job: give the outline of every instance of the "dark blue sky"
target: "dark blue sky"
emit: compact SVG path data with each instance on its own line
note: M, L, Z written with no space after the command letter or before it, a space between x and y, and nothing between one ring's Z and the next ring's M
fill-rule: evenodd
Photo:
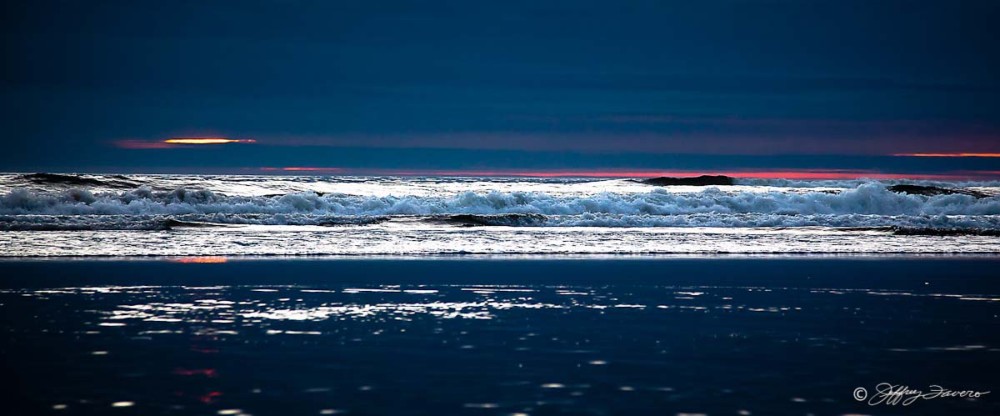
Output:
M584 1L314 1L134 1L7 1L0 12L4 62L0 74L3 135L2 170L222 170L277 166L316 166L383 169L564 168L721 169L868 169L902 171L1000 170L1000 160L958 159L939 161L871 157L895 153L1000 152L1000 1ZM176 135L254 138L258 143L177 149L128 149L120 143L153 143Z

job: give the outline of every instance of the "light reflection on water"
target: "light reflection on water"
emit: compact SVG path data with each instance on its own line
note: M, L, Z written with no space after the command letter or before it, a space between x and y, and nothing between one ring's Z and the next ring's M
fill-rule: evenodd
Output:
M898 373L897 361L948 359L961 372L983 360L997 361L1000 343L995 335L973 335L945 322L967 321L963 325L994 325L1000 293L940 293L936 291L745 286L483 285L342 285L91 286L0 290L1 302L34 313L6 323L6 331L46 340L62 353L74 356L76 377L111 389L80 385L55 393L47 408L53 411L134 408L145 412L174 411L240 415L270 413L279 408L312 414L371 413L407 413L406 402L449 413L489 414L614 413L649 413L662 408L677 413L767 414L835 409L844 414L862 410L832 381L862 384L874 375ZM788 386L785 376L798 373L826 375ZM868 357L866 367L852 368L843 360ZM733 357L775 357L757 363ZM156 385L173 391L140 388L134 385ZM960 354L979 354L964 363Z
M212 264L225 263L228 261L228 258L223 256L197 256L195 257L184 257L174 258L170 260L179 263L208 264Z
M118 286L74 287L32 290L0 290L2 294L48 299L54 295L73 295L90 296L101 294L142 295L153 297L170 293L171 297L221 295L225 292L250 292L280 296L266 300L262 294L235 300L215 299L194 299L187 303L172 303L154 302L139 304L123 304L106 314L105 320L141 319L145 321L204 322L208 319L233 318L305 321L315 321L336 318L361 318L383 315L395 317L425 314L445 319L462 318L489 319L499 311L511 309L620 308L641 308L653 307L661 309L682 308L705 310L709 307L693 305L688 302L673 302L669 304L638 304L614 302L614 293L599 294L592 290L585 291L569 289L563 286L537 288L491 285L402 288L398 285L371 287L348 287L334 290L282 285L261 287L231 286ZM732 303L733 296L720 296L706 291L741 292L751 295L756 292L793 291L801 290L793 288L728 287L698 287L705 291L677 290L662 290L663 299L678 301L692 301L702 297L717 299L710 307L717 309L780 313L801 310L801 307L780 306L756 307ZM963 301L1000 302L1000 296L978 294L916 293L905 291L865 289L808 289L809 294L832 295L858 294L878 296L939 298ZM409 295L390 302L378 302L385 297L369 299L376 302L363 302L352 296L333 296L338 295L390 294ZM534 302L534 297L523 295L545 292L544 296L560 301L554 295L569 298L562 303ZM310 301L322 301L318 293L352 302L322 302L312 307L301 297L312 295ZM450 302L435 300L448 296L461 296L468 294L480 295L463 302ZM205 314L212 310L214 318ZM417 297L423 302L411 302Z
M790 254L946 254L987 255L1000 253L1000 240L994 236L974 235L931 236L921 235L897 235L887 232L859 232L836 228L806 227L787 229L774 228L614 227L444 227L407 224L403 225L376 225L361 227L315 227L299 226L293 230L276 226L253 226L231 229L182 229L167 231L7 231L0 233L0 257L31 257L174 256L179 261L189 263L221 263L229 256L324 256L557 255L564 256L641 255Z

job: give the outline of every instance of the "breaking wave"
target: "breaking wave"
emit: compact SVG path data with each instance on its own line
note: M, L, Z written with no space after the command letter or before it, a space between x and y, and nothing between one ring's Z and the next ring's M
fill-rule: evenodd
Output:
M207 225L275 225L364 226L394 221L418 221L429 224L461 226L570 227L897 227L904 229L1000 230L1000 197L952 193L924 195L895 192L884 182L865 182L837 192L821 189L791 192L781 188L766 188L749 191L710 187L694 192L672 192L669 188L651 187L646 192L626 193L607 192L579 195L511 191L469 192L436 196L386 196L307 192L262 196L229 196L208 190L183 188L165 192L144 186L129 190L96 192L80 187L46 190L16 188L0 197L0 230L158 230Z
M75 216L53 215L0 215L0 231L151 230L167 230L190 227L219 227L253 225L282 225L335 227L366 226L385 223L400 222L467 227L488 226L527 227L650 227L751 228L756 227L779 228L818 227L850 229L854 231L881 231L918 235L991 235L977 230L1000 230L1000 216L945 215L895 216L860 214L843 215L749 214L702 214L656 215L585 214L580 215L502 214L477 215L473 214L461 214L446 216L321 216L302 214L194 214L173 216L153 215L81 215ZM900 230L926 230L920 233ZM947 230L964 230L951 232Z
M672 215L710 213L723 214L757 213L761 214L836 215L864 214L871 215L1000 215L1000 196L980 198L965 194L915 195L892 192L880 183L869 183L837 193L821 192L734 192L712 187L693 193L676 193L660 188L652 188L649 192L628 194L610 193L577 196L555 195L533 192L467 192L452 196L431 197L401 196L366 196L339 194L298 193L270 196L224 196L208 190L179 189L162 193L145 187L125 192L93 193L85 189L73 188L64 191L46 192L16 189L0 197L0 215L42 214L47 215L134 215L227 214L293 214L375 216L393 215L500 214L582 215L587 214L650 215Z

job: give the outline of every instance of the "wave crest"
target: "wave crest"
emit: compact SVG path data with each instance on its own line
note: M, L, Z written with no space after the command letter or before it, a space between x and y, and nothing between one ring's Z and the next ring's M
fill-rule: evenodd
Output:
M402 196L363 196L339 194L294 193L277 196L225 196L208 190L178 189L171 191L156 191L143 187L125 192L92 193L85 189L74 188L53 192L31 191L20 187L0 197L0 215L123 215L248 214L381 215L512 214L569 215L597 214L642 215L729 214L841 215L857 214L874 215L1000 215L1000 196L978 198L965 194L915 195L895 193L878 183L868 183L835 194L821 191L798 193L776 191L756 192L734 192L712 187L693 193L676 193L659 187L644 193L623 194L607 193L579 196L554 195L534 192L466 192L451 196L434 197Z

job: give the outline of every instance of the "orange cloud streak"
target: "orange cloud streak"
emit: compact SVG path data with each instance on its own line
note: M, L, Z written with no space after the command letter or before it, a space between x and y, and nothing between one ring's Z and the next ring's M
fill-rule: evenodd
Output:
M1000 153L898 153L891 156L904 157L966 157L989 158L1000 158Z
M211 137L200 138L198 137L185 138L179 137L162 140L153 141L139 140L120 140L113 143L116 147L127 149L164 149L175 148L179 146L192 145L219 145L237 143L256 143L256 140L252 139L209 138Z
M240 139L218 138L190 138L173 138L162 141L168 144L202 145L222 144L235 143L255 143L257 140L249 139Z

